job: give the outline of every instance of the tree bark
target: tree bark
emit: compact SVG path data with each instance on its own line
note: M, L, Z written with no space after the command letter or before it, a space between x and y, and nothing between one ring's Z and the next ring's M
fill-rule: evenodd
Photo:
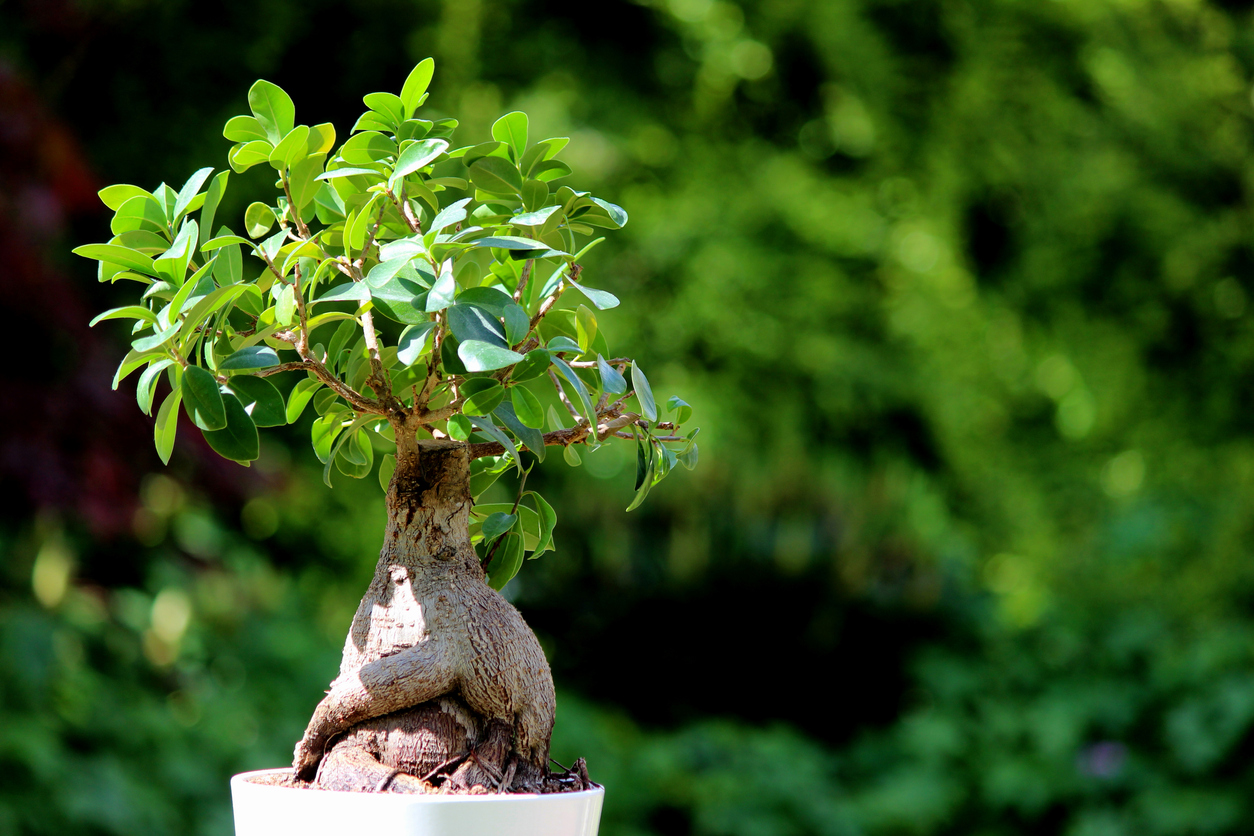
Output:
M293 758L296 777L343 789L430 790L417 780L428 776L446 792L481 785L496 789L537 788L545 776L555 705L551 672L538 642L515 608L489 586L469 538L469 457L466 445L450 441L418 441L397 426L398 463L387 492L388 523L376 572L355 616L344 647L340 673L316 709Z

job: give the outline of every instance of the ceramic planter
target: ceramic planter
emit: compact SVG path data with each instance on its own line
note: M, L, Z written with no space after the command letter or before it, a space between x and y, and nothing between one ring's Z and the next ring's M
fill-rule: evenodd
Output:
M382 833L391 836L597 836L604 789L542 795L438 795L380 794L300 789L249 782L248 778L288 773L284 768L244 773L232 777L231 785L236 836L342 836L360 832Z

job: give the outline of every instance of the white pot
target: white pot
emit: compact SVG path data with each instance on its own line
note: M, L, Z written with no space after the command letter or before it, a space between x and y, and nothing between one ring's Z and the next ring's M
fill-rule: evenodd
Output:
M597 836L604 788L555 794L426 795L346 792L290 788L249 782L248 778L289 773L285 768L242 773L232 777L231 784L236 836L341 836L366 832L403 836Z

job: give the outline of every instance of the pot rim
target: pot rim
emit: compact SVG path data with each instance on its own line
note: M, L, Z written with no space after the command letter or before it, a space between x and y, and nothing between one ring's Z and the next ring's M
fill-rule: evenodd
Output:
M597 785L587 790L547 794L525 793L471 795L467 794L448 794L371 793L282 786L253 783L249 778L291 773L291 767L247 771L233 775L229 781L233 790L247 786L250 791L296 793L316 792L321 795L334 797L371 798L377 803L410 803L433 804L462 803L522 804L542 802L552 803L561 799L580 800L593 796L604 796L604 786Z

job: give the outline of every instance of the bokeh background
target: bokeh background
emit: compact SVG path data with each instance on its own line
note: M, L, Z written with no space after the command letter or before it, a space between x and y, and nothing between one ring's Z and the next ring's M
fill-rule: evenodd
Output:
M632 222L587 260L587 277L625 300L601 326L643 361L661 398L681 393L700 417L701 466L672 476L630 515L631 460L611 446L574 471L552 460L534 477L559 509L558 552L529 564L508 589L549 651L559 688L558 760L584 756L607 789L605 836L836 836L908 834L1239 834L1254 820L1254 111L1254 17L1242 0L222 0L3 0L0 4L0 801L0 834L230 834L229 775L284 763L336 665L346 627L378 553L383 503L374 479L323 487L302 426L264 434L262 459L249 470L219 459L185 426L168 469L159 465L130 381L110 392L126 329L86 321L124 297L68 249L109 235L96 189L115 182L180 184L196 167L226 164L221 128L259 76L290 91L302 122L335 121L345 136L367 91L397 89L417 59L437 59L430 110L462 118L462 143L482 141L499 113L525 108L538 135L569 135L574 184L624 205ZM222 213L242 213L251 180L235 177Z

